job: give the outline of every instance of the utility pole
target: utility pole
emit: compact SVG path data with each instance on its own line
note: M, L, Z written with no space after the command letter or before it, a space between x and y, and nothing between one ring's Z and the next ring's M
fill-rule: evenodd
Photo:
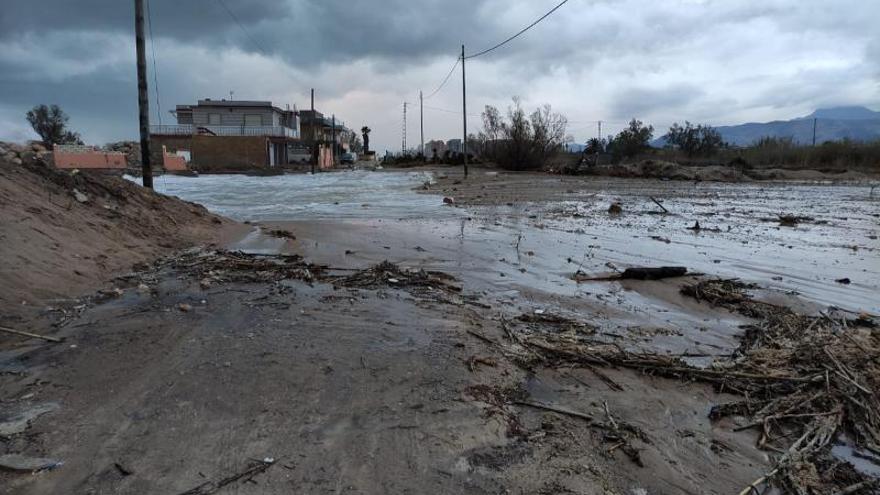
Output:
M331 158L331 162L333 167L335 167L336 161L335 162L336 148L336 127L335 114L332 114L332 131Z
M145 49L144 22L144 0L135 0L135 21L138 91L140 142L142 166L142 181L143 187L153 189L152 172L150 150L149 119L149 109Z
M311 90L311 113L310 117L311 121L312 152L311 169L311 173L315 175L316 164L319 158L318 156L319 148L317 141L317 137L316 133L317 129L317 121L315 111L315 91L313 87Z
M597 120L598 128L598 143L601 147L602 143L602 135L601 126L602 122L600 119L598 122ZM598 166L599 156L599 147L597 147L595 153L595 157L594 166Z
M814 118L813 126L813 130L812 145L814 148L816 145L816 136L817 122L817 118Z
M423 94L421 89L419 93L420 107L420 147L422 158L424 161L426 157L425 153L424 140L424 131L423 108Z
M403 102L403 111L402 134L402 156L406 154L407 146L406 138L407 136L407 102Z
M463 140L462 140L464 159L464 177L468 177L468 157L467 134L467 121L466 98L466 86L465 63L465 46L463 43L461 53L462 75L462 104L463 110L462 114L463 120Z

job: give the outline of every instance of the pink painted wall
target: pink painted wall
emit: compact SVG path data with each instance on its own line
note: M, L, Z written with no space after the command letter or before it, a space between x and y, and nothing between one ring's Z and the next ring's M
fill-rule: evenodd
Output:
M163 166L166 171L186 171L188 170L185 159L182 157L166 153L164 153L163 160Z
M55 167L61 169L126 169L126 154L117 152L104 152L92 150L72 151L63 150L60 146L56 146L56 148L53 152Z

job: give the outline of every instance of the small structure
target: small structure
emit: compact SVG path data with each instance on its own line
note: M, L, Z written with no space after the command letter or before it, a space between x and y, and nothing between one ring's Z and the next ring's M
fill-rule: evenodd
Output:
M190 152L192 169L207 172L229 172L271 168L287 165L289 161L288 146L300 140L300 121L296 111L280 109L268 101L215 100L205 99L194 105L178 105L175 110L177 125L151 125L152 156L155 163L164 163L166 154L176 155L181 151Z

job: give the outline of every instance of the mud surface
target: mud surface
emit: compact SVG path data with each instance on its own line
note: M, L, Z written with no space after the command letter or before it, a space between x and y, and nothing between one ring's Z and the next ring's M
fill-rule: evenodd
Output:
M228 493L572 493L595 494L666 493L737 493L771 469L769 456L756 448L753 432L733 432L746 418L709 421L709 408L732 399L708 386L649 376L628 370L516 365L498 343L505 339L504 323L522 315L560 315L580 323L573 330L628 349L671 353L699 366L735 350L745 317L682 297L678 289L700 275L660 281L573 281L575 272L604 277L630 266L682 265L708 276L737 277L764 287L758 297L812 314L834 305L849 311L877 313L880 266L877 259L878 203L866 187L793 184L733 185L499 174L476 169L465 183L455 170L374 173L360 172L274 178L213 177L160 179L158 188L238 220L259 222L231 248L257 253L295 253L341 278L387 259L406 267L441 271L454 277L463 297L443 298L396 288L390 278L375 288L345 288L327 279L250 282L200 278L179 267L117 281L122 295L90 303L52 334L67 338L61 345L26 340L2 350L4 406L18 410L50 403L60 406L34 419L27 430L4 440L5 452L64 460L64 466L29 476L3 474L6 493L177 493L242 472L256 458L276 461L262 473L226 486ZM607 415L644 433L633 441L641 467L605 432L575 416L524 406L521 401L544 404L605 420ZM780 226L779 214L812 218ZM620 202L622 214L608 214L611 202ZM455 206L443 206L442 196L454 197ZM651 195L670 212L664 216ZM836 451L848 456L844 440ZM687 230L699 220L701 231Z

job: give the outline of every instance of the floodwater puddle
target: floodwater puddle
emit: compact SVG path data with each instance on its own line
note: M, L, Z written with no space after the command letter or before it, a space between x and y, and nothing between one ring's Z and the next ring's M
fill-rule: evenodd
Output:
M877 203L868 199L866 187L824 185L695 183L636 180L584 179L584 187L589 193L583 201L512 203L497 206L453 207L444 205L441 196L417 193L414 189L432 178L428 172L351 171L312 175L165 177L156 180L157 190L205 205L211 210L241 221L258 221L265 229L282 228L295 233L296 241L267 237L256 229L231 247L264 254L290 249L315 262L343 268L359 268L385 260L408 266L444 271L460 279L466 291L483 294L498 310L512 314L553 307L578 314L604 330L663 351L715 355L735 347L742 317L708 307L677 293L682 284L695 279L673 279L653 282L609 281L574 282L571 275L579 271L599 278L633 266L686 266L689 272L753 282L766 289L761 297L792 302L813 312L833 306L856 312L880 313L880 272ZM802 218L795 226L782 225L778 218L782 213ZM606 209L614 201L624 206L622 214L610 215ZM663 214L651 198L660 200L669 213ZM834 281L848 277L849 285Z

